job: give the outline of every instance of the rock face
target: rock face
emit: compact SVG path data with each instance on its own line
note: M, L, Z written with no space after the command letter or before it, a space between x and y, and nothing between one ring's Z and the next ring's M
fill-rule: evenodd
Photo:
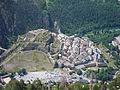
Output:
M8 48L8 45L11 44L12 39L14 39L13 36L17 37L19 35L24 34L29 30L33 29L34 30L35 28L39 28L50 29L52 26L50 22L51 22L50 15L47 13L43 13L44 9L43 7L46 7L44 6L45 1L43 0L0 0L0 46L4 48Z
M7 28L8 30L7 26L6 22L7 22L3 17L2 13L1 15L2 11L0 9L0 46L4 47L4 48L8 47L6 45L8 44L7 33L8 33Z
M118 46L119 51L120 49L120 36L117 37L116 36L114 41L112 41L112 45L114 46Z
M14 12L15 7L14 9L14 4L13 0L0 0L0 46L4 48L8 48L8 46L10 43L9 44L10 36L11 38L14 34L15 28L15 19L14 15L15 17L13 10ZM9 36L9 40L8 38Z

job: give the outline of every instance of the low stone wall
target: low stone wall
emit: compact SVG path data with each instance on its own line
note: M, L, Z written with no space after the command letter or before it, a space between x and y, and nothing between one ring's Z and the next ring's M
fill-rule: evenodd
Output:
M98 67L107 67L107 64L105 63L100 63L99 62Z
M76 66L86 64L90 61L85 61L83 62L73 64Z
M94 63L90 64L84 65L86 68L91 67L96 67L96 63Z
M10 54L14 52L13 51L19 47L20 45L19 43L16 47L10 50L6 53L1 55L0 59L0 63L1 62L6 59L9 55L12 55Z
M23 51L36 50L38 48L38 44L30 44L25 47L23 47L25 48L21 50Z

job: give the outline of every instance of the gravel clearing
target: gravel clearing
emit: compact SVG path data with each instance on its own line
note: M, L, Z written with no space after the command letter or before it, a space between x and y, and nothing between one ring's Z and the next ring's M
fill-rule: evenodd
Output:
M52 71L43 71L39 72L27 72L29 73L23 76L17 75L14 77L15 79L21 81L19 80L24 80L26 84L27 83L30 82L31 83L35 80L39 79L39 81L40 79L42 83L48 83L50 81L57 82L61 82L61 80L64 80L62 79L69 81L67 80L71 79L71 76L66 74L61 73Z

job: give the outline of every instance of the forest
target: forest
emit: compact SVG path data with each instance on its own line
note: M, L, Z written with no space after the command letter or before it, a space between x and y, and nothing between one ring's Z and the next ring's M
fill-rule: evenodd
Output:
M30 30L32 30L40 28L48 29L51 31L55 31L54 28L54 23L56 20L59 24L62 32L69 35L77 34L80 37L85 36L83 35L87 34L92 31L93 32L97 32L100 30L116 28L119 28L120 24L120 5L118 1L119 0L1 0L0 3L0 15L1 21L0 32L2 37L6 39L4 41L0 41L1 46L7 48L11 46L17 38L17 36L25 33L29 31Z

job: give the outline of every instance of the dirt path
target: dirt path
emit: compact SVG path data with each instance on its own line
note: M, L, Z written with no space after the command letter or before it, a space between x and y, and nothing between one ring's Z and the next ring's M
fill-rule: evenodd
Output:
M1 66L6 64L7 63L15 56L19 53L20 53L20 52L24 47L22 48L21 49L19 45L17 52L18 53L14 53L14 50L13 53L10 53L12 54L8 56L0 65ZM37 36L37 35L29 41L31 41L31 42L35 40ZM26 44L26 47L29 43L28 41Z
M8 59L6 60L1 63L0 66L4 65L10 61L16 54L17 56L17 53L15 53L11 56L6 57L10 59Z

